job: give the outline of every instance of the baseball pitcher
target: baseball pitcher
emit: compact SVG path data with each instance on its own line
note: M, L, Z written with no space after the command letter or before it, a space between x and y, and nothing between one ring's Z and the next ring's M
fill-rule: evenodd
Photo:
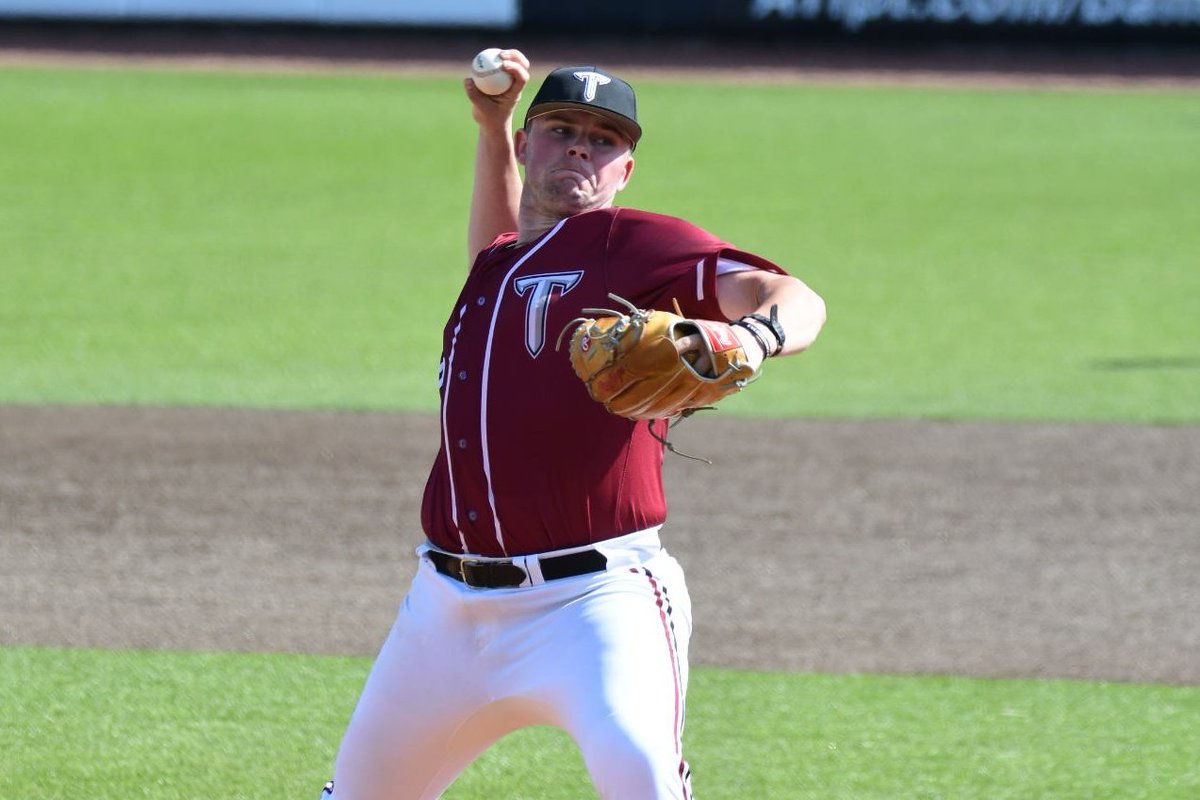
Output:
M425 488L420 520L427 540L418 549L419 569L363 689L323 796L333 800L414 800L436 797L492 743L519 727L546 723L566 730L579 747L598 796L612 800L691 799L691 771L682 751L692 612L683 573L659 539L667 517L662 471L670 423L751 384L768 358L802 352L814 341L826 318L822 299L779 266L680 219L614 205L634 174L634 152L643 134L631 85L596 65L551 70L514 133L513 113L529 77L529 61L516 49L499 53L513 84L499 95L482 93L469 79L464 83L479 133L468 232L471 266L443 330L440 364L440 446ZM553 775L531 775L530 797ZM700 136L722 135L718 116Z

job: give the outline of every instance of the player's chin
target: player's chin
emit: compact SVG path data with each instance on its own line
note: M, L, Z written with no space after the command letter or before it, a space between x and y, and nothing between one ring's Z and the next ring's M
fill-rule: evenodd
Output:
M547 190L550 195L557 198L570 199L574 200L590 196L593 192L593 188L589 182L574 174L563 174L550 181Z
M557 191L552 193L552 201L558 213L564 215L575 214L601 207L603 203L602 199L593 193L577 186L567 191Z

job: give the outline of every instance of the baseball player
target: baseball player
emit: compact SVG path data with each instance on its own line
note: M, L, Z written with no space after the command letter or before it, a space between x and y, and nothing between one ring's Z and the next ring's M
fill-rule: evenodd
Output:
M525 725L550 724L566 730L578 746L599 797L625 800L693 797L682 745L692 612L681 568L659 542L667 512L661 475L668 419L627 419L595 401L555 342L589 309L614 307L614 295L642 309L678 309L727 340L757 369L763 359L802 351L813 342L826 317L823 301L773 262L736 247L681 219L615 206L613 201L633 176L635 149L642 135L632 86L595 65L557 68L544 79L519 130L512 131L514 109L529 78L529 61L516 49L501 53L514 84L500 96L485 95L465 82L479 132L468 236L473 262L444 329L440 368L440 447L425 487L421 521L427 540L418 550L417 573L363 689L337 757L334 778L321 796L334 800L413 800L438 797L471 762L500 737ZM707 356L699 336L683 336L677 346L694 362ZM554 775L527 775L532 788L556 779ZM720 117L701 135L721 135Z

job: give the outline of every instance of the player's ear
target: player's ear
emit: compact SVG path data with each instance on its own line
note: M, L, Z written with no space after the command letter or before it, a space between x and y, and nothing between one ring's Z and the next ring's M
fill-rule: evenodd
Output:
M518 164L525 165L525 152L528 145L528 135L523 127L515 131L514 136L514 148Z
M633 173L634 167L634 160L631 154L627 159L624 170L624 173L618 186L617 191L623 190L629 182Z

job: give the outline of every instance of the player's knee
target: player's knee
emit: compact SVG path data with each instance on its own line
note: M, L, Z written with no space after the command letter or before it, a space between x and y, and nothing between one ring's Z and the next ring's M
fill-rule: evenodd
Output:
M689 778L687 766L670 742L654 745L631 737L624 731L618 729L601 736L592 737L584 754L586 763L599 796L604 799L637 797L656 800L685 797L683 787Z

